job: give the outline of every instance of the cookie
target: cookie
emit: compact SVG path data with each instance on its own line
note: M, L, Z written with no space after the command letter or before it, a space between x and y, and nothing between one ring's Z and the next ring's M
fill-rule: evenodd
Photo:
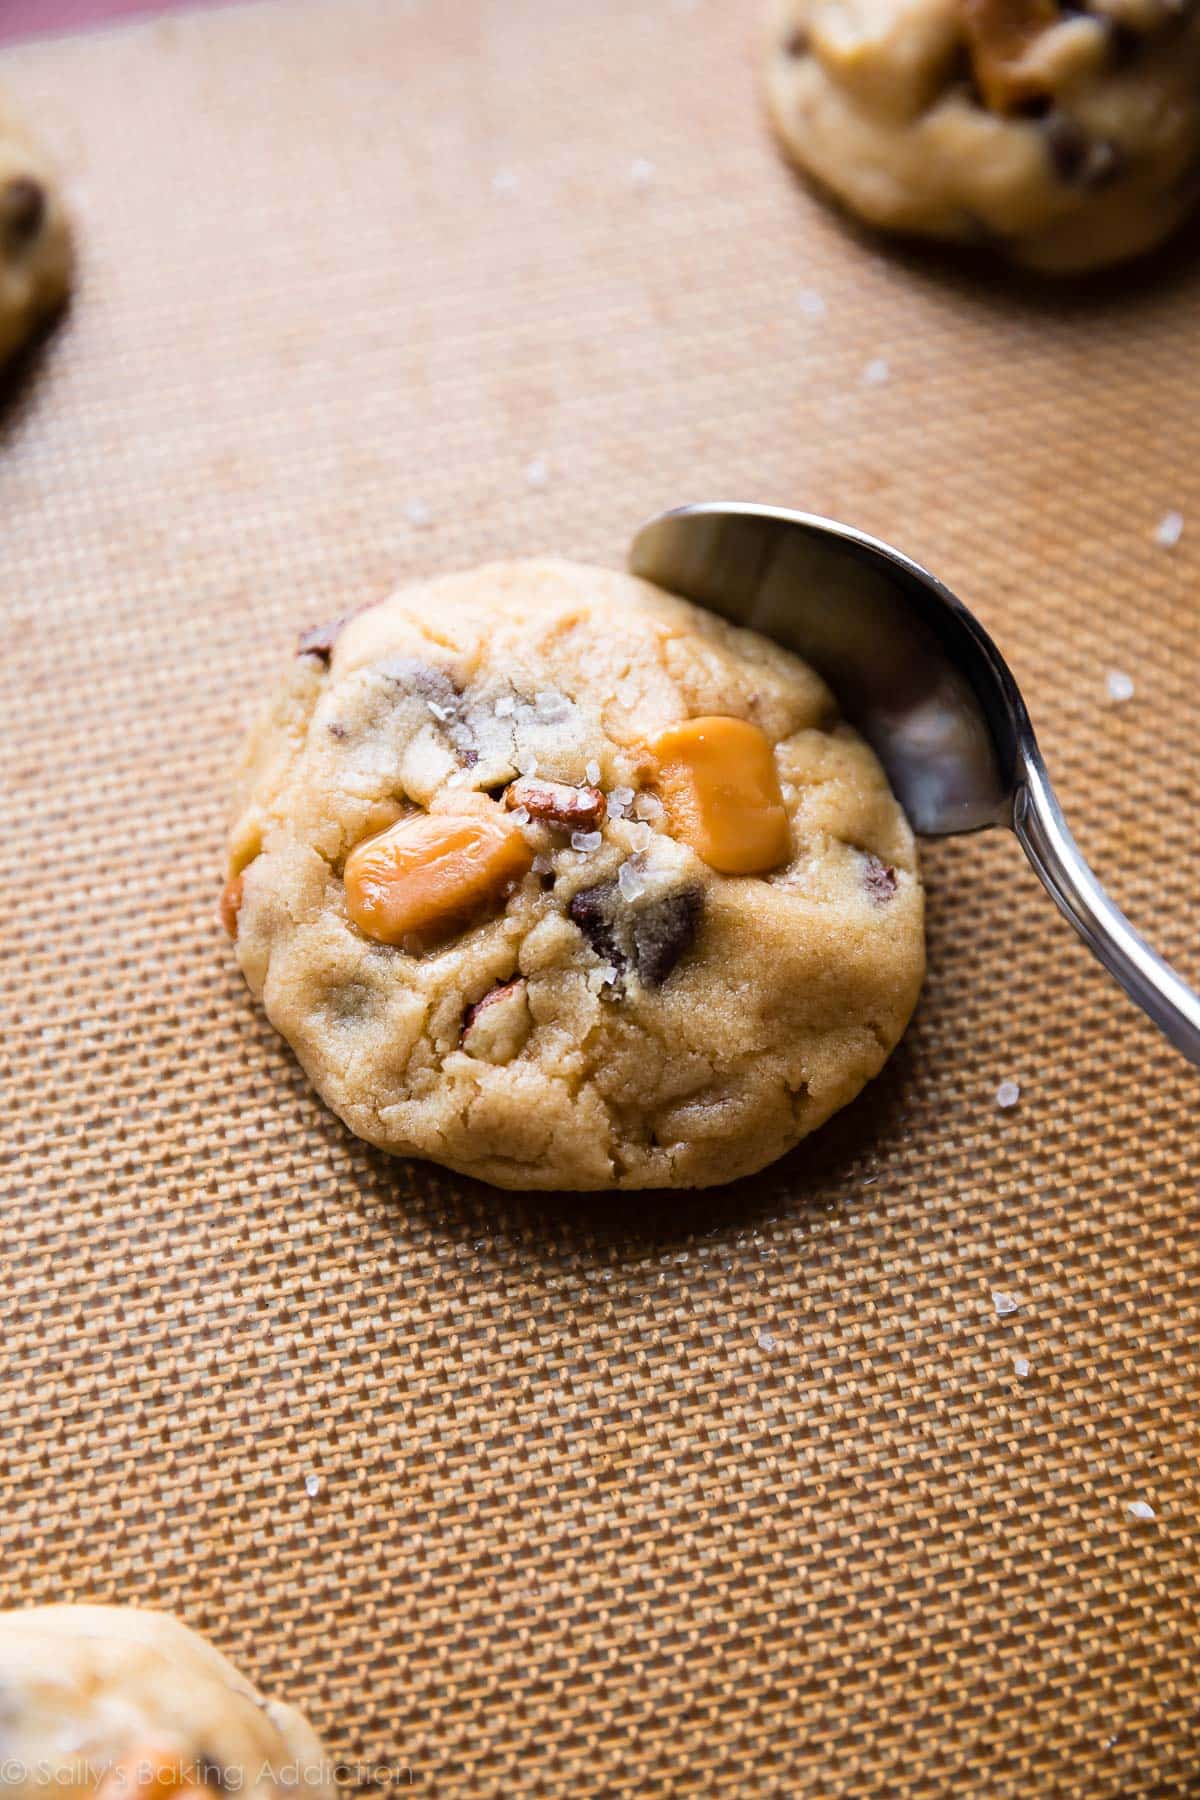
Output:
M867 0L774 0L769 24L765 91L780 140L793 161L866 222L895 231L990 245L1017 262L1051 272L1069 273L1127 260L1167 238L1200 197L1200 6L1193 0Z
M400 1155L426 1157L502 1187L588 1189L714 1185L774 1160L854 1096L883 1063L907 1024L923 974L923 900L912 835L872 752L843 722L819 677L776 646L631 577L563 561L500 564L414 586L348 619L304 633L277 698L250 739L240 773L223 910L247 981L325 1099L359 1136Z
M174 1792L193 1800L233 1793L264 1800L285 1794L311 1800L333 1800L336 1790L331 1767L310 1727L293 1708L262 1697L213 1646L169 1616L114 1606L58 1605L0 1614L0 1759L6 1800L44 1800L49 1792L66 1800L93 1794L100 1800L165 1800Z
M53 177L15 124L3 117L0 121L0 363L11 358L66 301L72 271L72 241L65 210Z

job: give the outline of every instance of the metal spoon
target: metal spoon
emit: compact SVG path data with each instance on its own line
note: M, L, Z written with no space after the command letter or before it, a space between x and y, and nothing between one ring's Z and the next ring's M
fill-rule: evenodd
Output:
M1143 940L1105 893L1077 848L1048 779L1029 717L1013 676L986 631L946 587L900 552L850 527L817 516L751 505L715 503L673 509L641 527L628 558L632 572L772 638L817 668L836 694L843 711L874 747L916 832L932 837L1002 825L1012 828L1046 889L1092 952L1183 1054L1200 1067L1200 999Z

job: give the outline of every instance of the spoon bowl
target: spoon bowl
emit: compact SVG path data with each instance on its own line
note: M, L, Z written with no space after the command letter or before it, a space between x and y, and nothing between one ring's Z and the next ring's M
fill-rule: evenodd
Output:
M853 528L818 516L747 504L709 503L674 509L647 522L635 536L628 555L632 572L780 643L819 671L835 694L844 713L874 748L914 829L923 836L945 836L1000 825L1013 829L1045 887L1094 954L1183 1054L1200 1068L1200 999L1142 939L1103 890L1074 842L1050 784L1025 704L1011 672L988 633L947 587L901 552Z

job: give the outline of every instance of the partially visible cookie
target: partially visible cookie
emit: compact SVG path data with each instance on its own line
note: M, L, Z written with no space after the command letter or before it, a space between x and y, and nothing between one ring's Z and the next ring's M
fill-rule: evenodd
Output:
M0 116L0 363L10 359L65 302L70 286L73 261L70 227L55 177L10 118Z
M820 678L778 647L631 577L563 562L501 564L411 587L354 617L305 633L274 703L250 740L241 769L223 911L248 983L327 1101L359 1135L397 1154L426 1157L507 1188L710 1186L765 1166L848 1101L879 1068L905 1028L923 977L923 899L912 835L872 752L843 722Z
M778 136L791 159L865 221L894 231L987 244L1019 263L1065 273L1121 262L1151 248L1172 233L1200 197L1200 7L1195 0L771 0L765 88Z
M47 1793L75 1800L216 1800L233 1793L257 1800L334 1800L333 1773L311 1728L291 1707L264 1697L211 1645L170 1616L116 1606L56 1605L0 1614L0 1768L6 1800L44 1800Z

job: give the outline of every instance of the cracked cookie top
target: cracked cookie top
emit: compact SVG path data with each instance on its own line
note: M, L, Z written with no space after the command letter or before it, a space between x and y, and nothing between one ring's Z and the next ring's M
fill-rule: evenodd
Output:
M239 776L222 912L248 983L327 1101L357 1134L395 1153L425 1157L506 1188L707 1186L762 1168L854 1096L894 1048L914 1005L923 972L922 894L911 833L871 751L841 720L821 679L778 647L631 577L563 562L504 563L418 585L302 636L278 695L247 743Z

